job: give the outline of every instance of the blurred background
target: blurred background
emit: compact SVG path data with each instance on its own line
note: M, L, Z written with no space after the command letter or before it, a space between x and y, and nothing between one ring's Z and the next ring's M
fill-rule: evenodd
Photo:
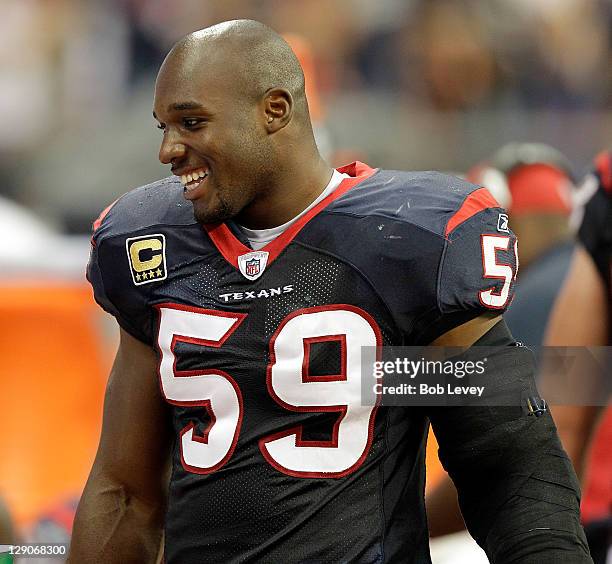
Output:
M160 137L151 114L155 74L167 50L182 35L225 19L257 18L289 38L307 67L308 93L319 144L332 164L339 165L359 158L374 167L442 170L463 174L509 142L537 142L552 145L567 157L569 192L597 152L612 143L612 1L601 0L223 0L0 0L0 117L0 354L4 361L0 369L0 493L12 516L13 527L21 538L64 538L69 532L74 503L84 483L97 445L103 391L116 340L113 322L96 308L84 279L92 220L120 194L170 173L156 161ZM571 238L564 230L556 242ZM565 223L572 209L562 209ZM433 468L430 474L434 479L441 470Z
M310 43L319 99L318 120L325 123L328 148L360 150L375 167L463 171L504 142L522 140L549 142L563 151L580 167L609 142L612 129L611 3L604 0L378 0L227 0L220 2L193 0L0 0L2 35L0 89L0 193L28 206L65 232L87 232L93 217L120 193L166 174L156 158L159 138L151 113L154 75L167 50L181 35L219 21L239 17L259 19L280 32L298 33Z

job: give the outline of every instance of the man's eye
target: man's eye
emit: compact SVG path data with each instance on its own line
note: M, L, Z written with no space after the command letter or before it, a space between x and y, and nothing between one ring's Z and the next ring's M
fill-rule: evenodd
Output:
M183 126L186 128L192 128L197 126L202 123L203 120L196 118L184 118L183 121Z

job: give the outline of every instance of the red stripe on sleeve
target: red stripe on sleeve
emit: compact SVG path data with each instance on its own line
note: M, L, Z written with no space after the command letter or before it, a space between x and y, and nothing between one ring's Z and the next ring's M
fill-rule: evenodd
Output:
M501 207L486 188L480 188L469 194L457 212L451 217L447 223L445 231L445 236L447 236L456 228L461 224L479 212L488 208L496 208Z
M118 200L115 200L102 211L99 216L94 222L92 228L93 226L93 231L95 234L95 232L100 226L103 220L113 206L116 202Z

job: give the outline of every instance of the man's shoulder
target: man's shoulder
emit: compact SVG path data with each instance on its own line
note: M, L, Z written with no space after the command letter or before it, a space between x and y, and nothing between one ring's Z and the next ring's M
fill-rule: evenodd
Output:
M434 171L420 171L410 172L391 170L379 170L378 172L350 190L328 208L328 213L352 215L357 217L376 216L395 222L410 224L444 237L450 232L462 211L468 208L473 212L499 206L486 189L454 176Z
M182 196L183 190L179 181L172 178L167 178L137 188L123 195L105 209L94 223L90 258L87 269L87 277L93 287L95 300L108 312L115 317L121 326L132 335L143 342L151 344L153 340L151 311L149 300L157 285L169 276L169 268L189 261L192 256L193 248L183 243L190 241L191 233L201 233L200 229L191 228L195 223L192 206ZM184 229L176 229L177 225Z
M149 228L158 226L187 225L195 223L192 206L183 197L183 188L179 180L174 177L168 177L136 188L121 196L104 210L93 224L94 240L98 242L106 238L140 232Z

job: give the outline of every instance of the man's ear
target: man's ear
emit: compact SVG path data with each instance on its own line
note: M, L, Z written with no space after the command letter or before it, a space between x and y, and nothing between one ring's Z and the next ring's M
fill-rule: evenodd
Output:
M267 92L264 99L265 127L269 133L273 133L285 127L292 119L294 103L291 93L287 90L282 88L273 88Z

